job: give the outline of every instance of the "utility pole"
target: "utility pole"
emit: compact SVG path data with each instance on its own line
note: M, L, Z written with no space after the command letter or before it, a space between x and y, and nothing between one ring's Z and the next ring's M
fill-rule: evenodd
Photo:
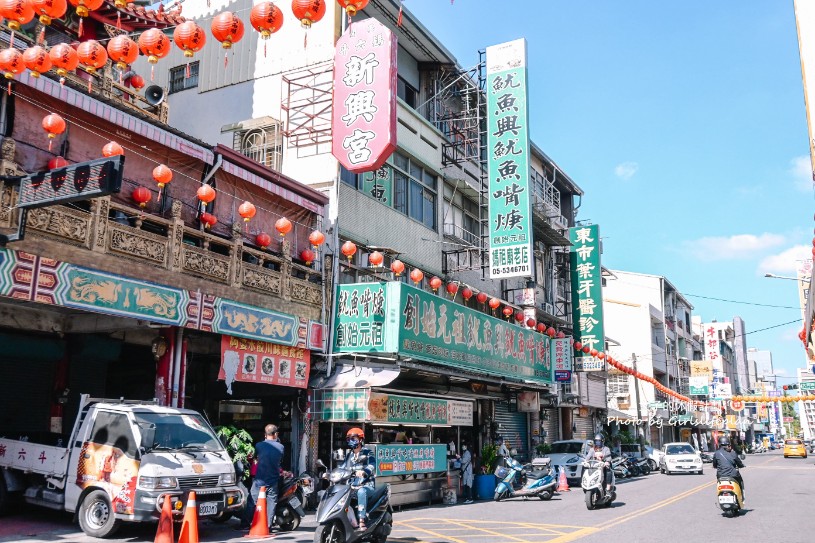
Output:
M636 407L638 423L636 427L637 429L637 440L641 448L642 446L642 437L640 433L640 426L642 425L641 412L640 397L639 390L638 381L635 377L634 381L635 395ZM636 353L632 353L633 366L633 370L635 375L637 374L637 360Z

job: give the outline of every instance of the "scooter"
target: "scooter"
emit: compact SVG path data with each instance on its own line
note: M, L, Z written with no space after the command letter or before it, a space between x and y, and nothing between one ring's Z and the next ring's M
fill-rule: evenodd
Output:
M736 479L728 477L717 478L717 501L719 506L722 510L725 517L733 517L738 516L743 506L743 497L741 487Z
M499 480L495 490L494 497L495 501L516 497L538 497L542 500L550 500L557 489L557 480L550 466L551 458L536 459L535 463L522 466L516 459L508 458L506 462L508 467L499 466L496 470L496 475Z
M355 471L363 468L366 459L364 455L359 458L359 464L350 469L339 467L324 475L330 482L329 488L324 491L316 513L317 528L314 537L314 543L352 543L365 540L374 543L384 543L392 530L393 518L393 510L389 502L390 488L389 484L376 488L367 500L368 518L365 531L357 531L356 504L355 492L359 487L353 484L356 480ZM325 464L318 460L318 466L325 468Z
M275 509L275 522L279 527L281 531L292 531L298 528L305 513L303 506L306 502L307 496L314 491L314 484L312 476L306 472L297 477L290 475L281 479L278 491L278 497Z
M616 481L612 470L612 478L611 489L607 491L605 487L604 480L605 464L602 458L594 458L583 463L583 469L581 481L581 487L584 492L584 497L587 509L592 510L600 506L610 507L612 502L616 499Z
M626 466L625 458L618 456L616 457L612 457L611 462L611 467L613 471L615 477L618 477L622 479L627 478L633 476Z
M646 476L650 474L652 470L649 462L647 458L631 458L634 464L642 475L646 475Z

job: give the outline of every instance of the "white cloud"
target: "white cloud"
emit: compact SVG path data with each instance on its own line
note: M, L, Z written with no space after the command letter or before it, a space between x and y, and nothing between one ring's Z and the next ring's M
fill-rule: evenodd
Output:
M800 156L790 160L790 167L788 171L791 175L794 181L796 189L802 192L811 193L813 189L813 178L811 161L809 156Z
M685 241L681 244L691 255L700 260L709 261L752 258L765 251L782 244L786 241L782 235L764 233L759 236L748 234L741 234L728 237L706 237L695 240Z
M795 276L800 261L811 258L811 250L808 246L802 245L797 245L783 251L783 252L765 257L759 264L758 271L764 273L791 274Z
M615 166L615 175L619 178L627 181L633 177L637 172L639 167L638 163L634 162L624 162Z

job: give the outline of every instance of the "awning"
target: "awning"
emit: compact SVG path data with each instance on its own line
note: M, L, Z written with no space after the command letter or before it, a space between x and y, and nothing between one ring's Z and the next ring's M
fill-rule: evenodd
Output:
M336 389L369 388L375 386L384 386L396 379L401 372L397 369L373 368L349 365L338 365L330 377L320 376L312 378L309 384L311 388L318 389Z

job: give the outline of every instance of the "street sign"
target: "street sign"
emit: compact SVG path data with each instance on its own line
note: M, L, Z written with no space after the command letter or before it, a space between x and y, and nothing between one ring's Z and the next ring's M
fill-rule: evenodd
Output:
M785 423L789 423L793 422L793 417L783 417L783 422Z
M43 172L31 174L21 179L19 200L17 207L24 209L42 207L108 195L120 192L123 172L124 155L117 155L112 157L93 160Z
M554 372L555 382L567 382L571 381L571 370L555 370Z
M815 390L815 381L802 381L800 384L800 390Z

